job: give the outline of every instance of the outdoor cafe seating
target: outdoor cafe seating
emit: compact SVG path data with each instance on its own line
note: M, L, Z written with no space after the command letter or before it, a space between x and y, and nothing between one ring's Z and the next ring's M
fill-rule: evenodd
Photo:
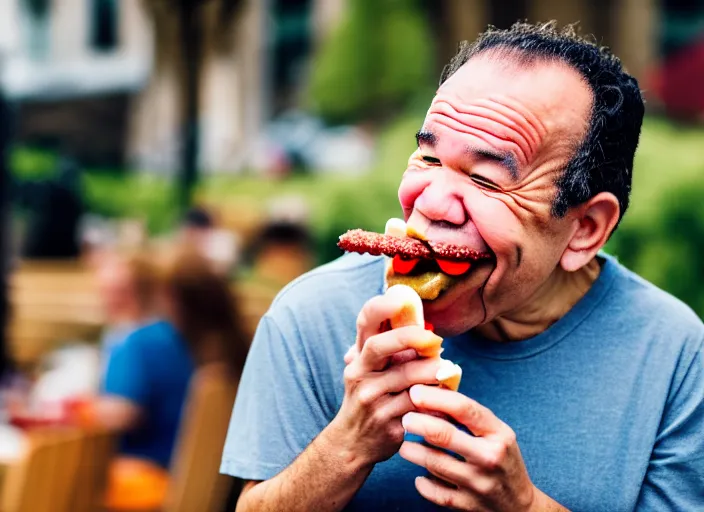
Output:
M0 421L0 512L157 512L222 511L233 481L219 474L220 458L237 388L225 376L223 369L213 365L199 369L192 380L177 444L171 465L166 472L150 463L117 456L115 434L95 429L91 421L89 402L79 398L38 408L43 414L20 413L4 404L5 421ZM20 368L31 377L42 374L46 355L74 341L90 344L96 343L102 324L95 287L90 273L79 263L29 263L18 266L11 277L12 320L9 329L11 347ZM247 330L251 333L277 291L249 284L235 291L246 298L241 302Z

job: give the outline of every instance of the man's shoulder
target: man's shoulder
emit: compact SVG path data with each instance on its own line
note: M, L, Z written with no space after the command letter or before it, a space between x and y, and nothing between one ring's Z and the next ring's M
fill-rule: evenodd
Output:
M692 339L700 343L704 337L704 323L691 307L678 298L630 270L614 260L617 277L614 289L615 306L619 308L621 314L628 317L631 321L639 320L642 325L669 331L674 337L678 336Z
M283 333L304 332L308 335L314 334L317 329L323 326L329 334L338 329L347 329L351 324L354 328L357 315L366 301L383 292L383 258L366 255L346 254L303 275L291 282L278 293L265 315L266 320L273 321Z
M273 310L285 307L309 307L313 305L325 305L331 300L338 300L351 297L370 296L381 292L383 285L383 259L380 257L352 254L346 254L335 260L314 269L296 279L283 288L277 295L272 304Z

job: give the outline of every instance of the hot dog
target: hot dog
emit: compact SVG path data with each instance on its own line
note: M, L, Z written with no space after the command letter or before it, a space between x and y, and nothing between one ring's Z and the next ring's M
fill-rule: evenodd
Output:
M386 295L392 296L403 305L400 311L390 319L390 328L396 328L412 325L425 326L422 301L418 294L411 287L404 285L393 285L386 290ZM454 391L458 390L462 374L462 368L448 360L443 360L436 376L440 386ZM442 338L435 336L416 342L413 347L420 357L435 357L440 355L443 349L441 348Z
M424 300L435 300L478 263L491 258L490 254L473 250L466 247L419 239L418 234L408 229L404 221L400 219L390 219L386 225L385 234L374 233L357 229L348 231L339 238L338 247L348 252L367 253L374 255L383 255L387 257L385 276L387 286L402 284L409 286Z

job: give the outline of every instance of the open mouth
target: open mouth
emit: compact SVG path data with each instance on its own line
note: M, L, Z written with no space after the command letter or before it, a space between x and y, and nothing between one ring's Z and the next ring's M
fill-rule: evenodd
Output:
M489 253L477 251L461 246L437 242L421 240L400 234L386 234L372 233L357 229L349 231L341 236L337 246L348 252L367 253L375 255L384 255L388 257L385 275L387 285L404 284L414 289L423 300L430 301L435 300L455 284L467 279L486 263L492 261L494 256Z
M386 280L388 285L403 284L411 287L418 293L422 300L430 301L435 300L450 288L459 282L470 279L477 269L483 266L489 259L476 260L472 261L462 260L429 259L417 260L409 259L396 255L386 267Z

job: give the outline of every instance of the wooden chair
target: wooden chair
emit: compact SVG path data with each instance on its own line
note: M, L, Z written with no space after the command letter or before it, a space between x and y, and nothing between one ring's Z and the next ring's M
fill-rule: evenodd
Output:
M218 474L226 435L238 386L229 379L224 367L220 365L210 365L198 370L193 376L178 438L165 489L165 495L161 506L153 504L154 494L151 487L139 489L149 481L153 486L157 481L151 463L144 461L144 466L140 469L138 460L131 460L127 463L134 472L132 482L138 484L131 489L140 496L127 497L124 501L119 497L130 487L126 486L120 491L112 488L104 508L110 512L186 512L221 512L225 504L232 482L231 478ZM137 476L142 471L142 477Z
M110 463L115 452L117 436L110 431L99 429L92 429L85 432L82 438L77 483L73 490L70 511L75 512L95 512L101 509L107 484L108 470Z
M95 278L90 269L78 262L58 262L23 262L10 274L9 291L12 312L8 330L10 344L14 359L24 368L29 369L40 360L44 354L56 348L65 341L82 340L97 340L103 323L103 315L100 305Z
M79 431L72 429L48 429L30 433L28 450L22 460L8 470L3 488L2 504L0 508L3 512L74 512L71 504L72 492L78 484L82 435Z
M175 454L171 469L171 478L163 512L221 512L232 484L231 479L219 473L219 469L225 440L238 386L229 379L225 368L220 365L210 365L201 369L194 375Z

